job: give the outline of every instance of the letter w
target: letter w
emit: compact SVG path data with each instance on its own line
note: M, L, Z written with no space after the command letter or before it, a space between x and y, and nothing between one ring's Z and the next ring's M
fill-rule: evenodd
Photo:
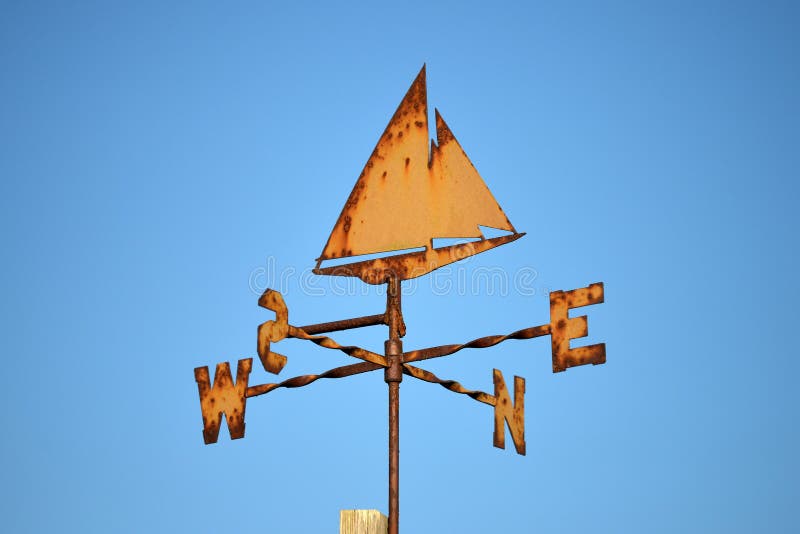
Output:
M244 438L245 428L244 420L246 401L246 394L252 363L252 358L238 360L236 384L233 383L229 363L225 362L217 364L212 388L210 384L208 367L199 367L194 370L199 393L204 428L203 435L205 444L217 443L223 411L226 415L228 428L231 439Z

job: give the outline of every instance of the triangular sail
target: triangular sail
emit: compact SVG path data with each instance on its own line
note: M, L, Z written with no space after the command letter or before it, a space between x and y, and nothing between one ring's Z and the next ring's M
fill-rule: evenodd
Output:
M365 166L333 229L319 260L338 258L426 246L432 248L432 239L483 237L478 225L516 232L502 210L437 111L436 116L438 146L431 144L429 153L428 118L425 71L423 66L392 118Z
M434 230L434 237L483 237L478 226L485 226L512 232L516 231L437 110L436 111L437 145L432 145L429 186L436 205L431 205L431 226Z

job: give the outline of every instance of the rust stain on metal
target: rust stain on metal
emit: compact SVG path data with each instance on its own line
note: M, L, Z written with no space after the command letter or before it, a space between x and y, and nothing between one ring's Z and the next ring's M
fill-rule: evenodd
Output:
M389 505L388 534L398 534L399 530L399 390L402 379L402 358L403 354L401 338L405 330L402 317L401 306L401 284L398 277L393 277L387 280L387 295L386 316L389 332L389 338L385 343L385 354L388 365L384 373L384 379L388 386L389 424L389 477L388 500Z
M265 370L274 374L279 374L287 362L286 356L270 351L271 342L278 342L286 338L289 330L288 319L288 309L280 293L269 288L263 293L258 302L259 306L276 312L276 320L263 323L257 328L257 352Z
M348 355L366 361L377 364L383 367L389 367L385 357L378 354L356 346L344 346L339 344L331 338L324 336L312 336L307 334L299 328L289 325L289 336L295 338L308 340L322 347L343 352Z
M553 372L561 372L571 367L589 364L597 365L605 363L606 359L605 343L603 343L571 349L569 340L587 336L588 332L587 316L571 318L567 315L570 309L604 302L604 287L602 283L595 283L587 287L569 291L556 291L550 293L551 336L552 350L552 364Z
M495 391L494 432L493 441L494 447L505 448L505 424L507 422L517 453L521 455L526 455L526 447L524 435L524 404L525 382L524 378L515 376L514 395L515 399L512 405L502 373L495 368L493 372Z
M302 375L288 379L279 383L274 383L262 384L248 387L246 393L246 397L253 397L265 394L279 388L296 388L308 385L320 379L327 378L340 378L384 368L383 366L369 362L359 362L361 363L352 364L335 368L320 374L312 375Z
M438 384L453 392L466 395L482 403L493 406L495 405L495 397L487 393L481 391L465 389L459 382L452 380L447 380L441 379L431 372L408 364L403 364L403 373L423 381Z
M437 143L429 142L427 97L424 65L384 131L350 194L313 271L318 274L358 277L370 284L383 284L392 276L402 280L420 276L444 265L510 242L524 235L516 231L438 111L435 112ZM409 249L425 247L425 252L414 252L321 269L320 264L325 260ZM434 238L480 238L466 245L436 249L431 245ZM480 225L507 231L512 234L493 239L484 239Z
M397 277L402 280L411 279L424 275L438 268L461 260L473 255L516 240L526 234L516 233L510 235L436 248L426 248L426 250L378 258L342 265L314 269L315 274L339 276L356 277L369 284L373 285L386 283L391 277Z
M259 297L258 305L275 313L275 319L260 324L257 331L257 353L265 370L278 375L287 364L287 357L272 350L272 345L288 338L304 339L326 349L338 351L363 361L330 369L322 373L297 376L275 383L248 385L253 358L239 359L235 383L228 362L218 364L212 385L207 366L194 369L203 417L203 435L206 445L217 441L224 413L232 440L244 437L246 400L282 388L300 388L321 379L341 378L383 369L388 389L389 510L388 534L399 534L399 392L404 375L434 384L494 407L493 446L505 449L505 429L507 425L517 452L525 456L524 407L525 379L515 375L513 403L501 371L493 369L494 395L462 386L458 381L443 379L410 363L451 355L462 350L488 348L509 340L522 340L551 335L553 373L575 366L606 363L605 343L570 349L570 340L588 336L587 316L569 318L569 310L605 301L602 282L569 291L555 291L550 294L550 323L518 330L506 335L484 336L462 344L443 345L404 352L402 338L406 332L401 303L401 281L421 276L435 269L513 241L525 234L516 231L439 113L435 111L436 141L429 140L425 70L423 66L383 133L359 177L333 229L313 272L320 274L357 277L370 284L388 284L385 313L296 327L289 323L289 311L281 293L268 289ZM341 345L331 338L320 334L382 324L389 328L383 355L355 346ZM331 267L321 267L321 261L392 252L397 254ZM465 238L473 241L435 248L432 241L437 238ZM479 227L483 226L508 231L507 235L486 239Z
M277 374L283 367L287 361L286 357L270 351L270 342L276 342L289 337L308 340L322 347L343 352L348 355L386 367L386 360L383 356L356 346L343 346L327 336L311 336L300 328L288 324L288 310L280 293L268 288L259 299L259 305L276 312L276 320L263 323L258 327L258 338L257 349L263 365L267 371Z
M510 339L522 340L545 336L550 334L550 324L531 327L519 330L507 335L498 335L482 337L460 345L446 345L407 352L404 355L404 361L407 362L417 361L446 356L454 353L466 348L488 348Z
M385 313L329 322L298 327L307 334L314 335L362 327L366 326L381 325L388 324Z
M205 445L217 442L223 412L225 414L231 439L244 438L245 428L244 419L249 376L252 368L252 358L238 360L236 383L233 383L229 363L225 362L217 364L215 373L213 387L209 382L209 374L207 366L195 368L195 379L197 383L204 426L203 434Z

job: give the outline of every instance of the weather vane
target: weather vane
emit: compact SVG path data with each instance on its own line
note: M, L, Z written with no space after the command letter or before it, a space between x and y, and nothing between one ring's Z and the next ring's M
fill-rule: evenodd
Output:
M485 336L462 344L445 345L403 352L402 340L406 330L401 311L401 282L427 274L438 268L523 237L510 222L439 113L435 111L437 142L429 141L425 69L424 65L382 134L346 202L314 269L315 274L356 277L369 284L387 284L387 309L380 314L300 327L290 325L288 309L280 292L269 289L262 294L257 304L276 313L276 317L258 326L257 353L265 370L277 375L287 363L287 357L271 350L273 344L287 338L305 339L327 349L337 350L362 361L314 375L297 376L278 383L249 385L252 358L239 359L235 383L228 362L217 364L213 384L207 367L195 368L204 427L203 435L206 445L217 441L224 412L231 439L244 438L246 400L282 388L299 388L322 378L338 378L383 369L389 392L389 534L397 534L399 521L399 387L404 375L439 385L494 407L494 447L505 448L505 425L508 425L517 453L525 455L524 418L525 379L515 376L513 401L500 370L493 369L494 394L464 388L459 382L441 378L411 363L447 356L468 348L487 348L508 340L551 336L553 373L581 365L606 363L605 343L570 349L570 340L588 336L587 316L569 317L570 309L604 302L603 283L596 283L576 290L550 292L550 322L504 335ZM321 334L373 325L388 325L389 335L383 355L355 346L344 346ZM407 250L417 250L334 266L322 267L322 261ZM468 242L435 248L433 238L474 238ZM506 231L506 235L486 239L479 226Z

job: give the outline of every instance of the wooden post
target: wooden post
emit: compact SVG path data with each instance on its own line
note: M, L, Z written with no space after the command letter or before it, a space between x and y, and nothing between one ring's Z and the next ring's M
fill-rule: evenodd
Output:
M377 510L340 510L340 534L386 534L388 529L388 518Z

